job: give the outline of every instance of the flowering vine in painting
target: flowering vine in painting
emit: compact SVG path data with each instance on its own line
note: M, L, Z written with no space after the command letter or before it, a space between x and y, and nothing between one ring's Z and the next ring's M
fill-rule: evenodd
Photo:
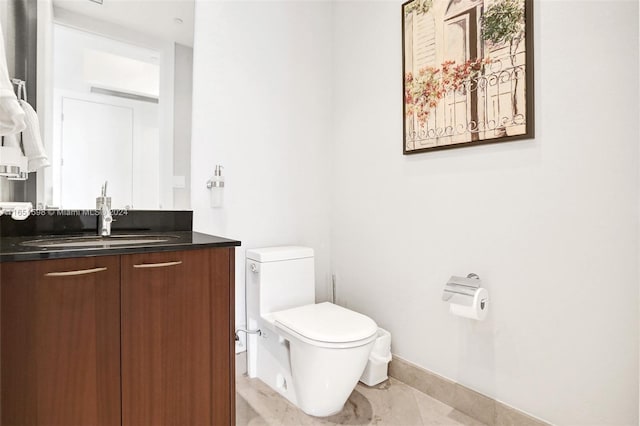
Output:
M470 79L480 73L484 65L491 62L491 58L477 58L458 65L453 61L445 61L440 68L427 67L421 68L415 78L411 72L405 74L405 101L407 114L416 114L419 123L424 124L427 120L431 111L448 92L464 89Z

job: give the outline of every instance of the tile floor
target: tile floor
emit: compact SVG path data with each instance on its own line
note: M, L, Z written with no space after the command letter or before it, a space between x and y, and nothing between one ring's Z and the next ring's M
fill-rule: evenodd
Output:
M315 418L305 414L258 379L251 379L245 375L237 375L237 425L246 426L270 425L279 426L347 425L410 426L430 425L455 426L483 426L485 425L407 385L393 378L375 387L370 387L359 383L347 402L342 412L327 418Z

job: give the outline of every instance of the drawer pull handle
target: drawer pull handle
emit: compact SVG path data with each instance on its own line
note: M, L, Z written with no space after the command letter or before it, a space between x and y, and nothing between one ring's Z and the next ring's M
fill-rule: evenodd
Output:
M135 268L156 268L163 267L174 266L182 264L182 261L174 261L172 262L159 263L143 264L136 264L132 266Z
M80 270L60 272L51 272L43 274L48 277L54 277L73 276L89 274L95 273L108 270L106 267L99 267L97 268Z

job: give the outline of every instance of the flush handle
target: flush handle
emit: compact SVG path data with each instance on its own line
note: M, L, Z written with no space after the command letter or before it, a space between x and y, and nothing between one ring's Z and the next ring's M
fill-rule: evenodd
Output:
M258 268L256 264L251 262L250 267L251 272L256 273L258 272Z

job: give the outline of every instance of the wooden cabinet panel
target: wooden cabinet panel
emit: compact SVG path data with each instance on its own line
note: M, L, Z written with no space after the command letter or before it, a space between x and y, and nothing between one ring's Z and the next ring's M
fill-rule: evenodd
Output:
M213 292L212 303L212 317L214 326L212 332L213 355L212 360L212 381L213 385L212 408L212 425L235 425L235 342L234 338L235 324L235 261L234 257L235 248L226 249L227 256L211 251L212 277Z
M6 263L0 263L1 353L1 424L5 426L14 425L119 425L121 420L120 411L120 345L119 290L120 264L118 255L100 257Z
M121 257L122 407L122 424L128 426L151 425L218 425L231 424L234 409L232 329L233 325L232 310L233 297L230 281L230 272L233 268L233 248L214 249L127 255Z

